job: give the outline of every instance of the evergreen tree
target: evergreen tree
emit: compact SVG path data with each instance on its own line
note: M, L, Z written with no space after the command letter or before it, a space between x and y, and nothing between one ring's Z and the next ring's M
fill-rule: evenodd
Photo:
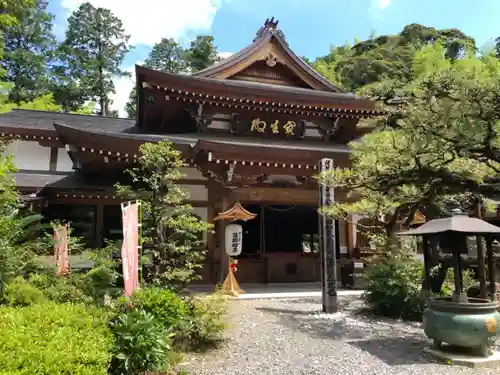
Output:
M6 81L14 84L9 93L9 101L19 104L23 101L30 101L46 92L48 87L47 72L47 67L51 62L55 45L55 39L52 33L52 23L54 16L47 11L48 2L44 0L36 0L32 7L22 9L15 13L18 22L6 28L4 33L5 41L4 59L0 63L1 67L6 71Z
M204 222L195 215L191 206L185 202L190 195L178 183L184 176L179 169L186 166L182 159L181 153L173 148L171 143L167 140L157 143L146 143L140 146L139 167L125 171L135 183L131 185L115 185L121 197L130 200L140 200L143 217L143 226L142 239L146 257L150 259L151 263L147 265L145 277L147 282L179 291L192 281L198 279L197 271L203 266L205 255L203 248L203 234L212 228L211 224Z
M34 3L34 0L0 0L0 61L3 60L4 50L4 44L5 40L4 36L6 29L13 26L20 21L16 16L25 9L32 7ZM0 67L0 77L6 72Z
M199 36L191 42L190 48L185 51L185 59L190 72L195 72L206 68L212 65L219 60L217 49L214 43L214 38L211 36Z
M75 106L89 100L97 102L99 106L99 115L104 116L110 115L110 95L115 93L114 78L129 76L128 72L122 70L120 66L126 54L131 48L128 42L129 36L125 34L121 20L112 14L108 9L96 8L89 3L84 3L68 18L68 28L65 39L59 48L59 56L63 64L57 68L58 78L54 86L55 99L65 107Z

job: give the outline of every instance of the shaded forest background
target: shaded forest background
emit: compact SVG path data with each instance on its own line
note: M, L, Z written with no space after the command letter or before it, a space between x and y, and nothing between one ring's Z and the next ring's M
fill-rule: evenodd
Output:
M55 16L47 10L48 2L44 0L5 0L6 11L0 25L2 40L0 50L3 54L1 61L3 87L1 104L4 111L16 107L82 113L118 117L118 111L111 109L113 103L110 98L115 92L114 80L131 74L120 68L126 54L132 49L121 20L106 8L97 8L86 2L69 16L67 29L64 38L58 41L54 36L53 29ZM329 80L348 92L369 93L373 85L408 82L412 77L411 65L416 52L423 46L441 42L446 48L446 56L450 59L460 58L467 51L479 52L473 38L456 29L439 30L419 24L411 24L395 35L372 35L368 40L356 40L351 44L332 47L329 54L308 62ZM176 73L197 71L213 64L218 58L216 42L211 35L199 35L186 49L171 38L163 38L154 45L144 65L157 70ZM135 118L135 90L132 90L125 110L130 118ZM496 47L500 51L500 42Z

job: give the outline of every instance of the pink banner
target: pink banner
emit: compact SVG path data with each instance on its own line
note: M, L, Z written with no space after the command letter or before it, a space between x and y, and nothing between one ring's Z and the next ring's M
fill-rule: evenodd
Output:
M124 293L128 298L137 289L139 284L138 275L138 257L139 235L139 219L138 202L127 204L122 204L123 237L122 252L123 279L124 281Z
M68 229L67 225L63 225L54 228L54 250L56 269L56 275L65 275L69 273L69 246Z

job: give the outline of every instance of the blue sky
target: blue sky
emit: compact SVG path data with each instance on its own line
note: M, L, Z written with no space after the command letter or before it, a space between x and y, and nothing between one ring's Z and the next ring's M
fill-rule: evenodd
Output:
M186 45L196 34L210 34L214 36L219 52L229 53L234 52L248 45L266 18L273 16L280 21L279 26L284 32L290 45L297 54L311 58L327 54L330 45L338 45L355 38L364 39L374 31L378 34L397 33L407 24L418 23L439 28L457 28L474 37L480 46L500 35L500 24L497 19L500 14L500 0L494 0L325 0L118 0L89 0L96 6L107 7L121 18L135 48L125 59L123 68L132 69L133 65L145 59L152 45L162 37L172 37ZM51 10L56 16L55 32L61 37L64 33L67 15L83 1L79 0L49 0ZM117 93L114 99L114 106L121 111L133 83L129 78L116 81Z

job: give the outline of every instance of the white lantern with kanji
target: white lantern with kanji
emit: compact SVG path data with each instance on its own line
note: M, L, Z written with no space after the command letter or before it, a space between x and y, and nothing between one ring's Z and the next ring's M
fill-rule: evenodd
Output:
M241 225L237 224L230 224L226 226L225 233L225 247L226 253L230 256L236 256L241 254L242 250L242 243L243 229Z

